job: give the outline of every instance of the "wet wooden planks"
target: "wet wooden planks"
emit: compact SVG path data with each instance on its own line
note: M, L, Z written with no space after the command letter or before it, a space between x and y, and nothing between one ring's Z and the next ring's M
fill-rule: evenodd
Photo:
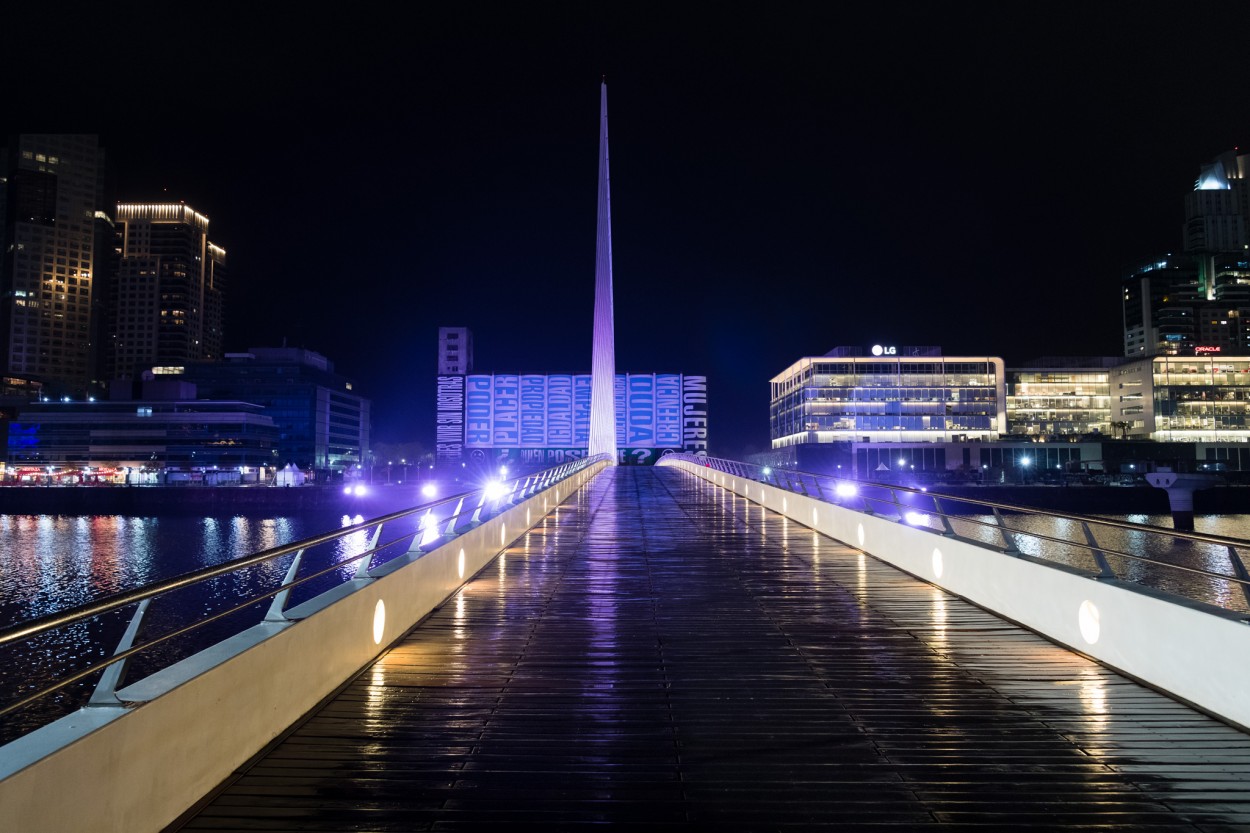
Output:
M830 539L673 470L616 468L606 472L484 571L452 600L185 823L188 830L387 831L500 828L558 830L608 825L614 828L855 829L1171 830L1250 831L1250 738Z

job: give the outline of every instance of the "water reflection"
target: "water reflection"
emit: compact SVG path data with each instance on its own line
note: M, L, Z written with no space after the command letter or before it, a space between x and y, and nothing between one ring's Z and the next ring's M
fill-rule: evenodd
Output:
M935 586L932 589L932 614L933 630L932 639L934 647L945 650L948 646L947 621L947 597L945 591Z
M86 603L327 531L325 515L267 518L170 516L166 517L23 515L0 515L0 533L5 543L0 555L0 628L77 607ZM8 703L78 668L111 654L133 611L132 607L0 650L0 667L15 670L0 674L0 703ZM238 599L262 593L277 587L290 559L263 564L200 586L172 593L155 601L145 620L144 636L164 634L194 619L232 606ZM75 707L87 684L29 712L7 717L0 743L58 713L55 700L61 700L63 710ZM137 660L129 679L137 679L156 665L174 660L198 648L187 638L156 648L147 664ZM212 642L240 628L229 617L196 637ZM244 627L259 620L260 614L250 611ZM32 668L43 674L32 678Z
M1170 534L1170 515L1099 516L1157 527L1157 531L1089 525L1095 543L1119 577L1145 586L1241 612L1250 611L1240 585L1231 579L1236 576L1229 551L1224 546L1185 539ZM1011 541L1021 553L1090 572L1099 572L1099 566L1088 545L1082 522L1042 515L1005 515L1003 519L1010 532ZM1195 517L1196 532L1241 539L1250 538L1250 515L1209 515ZM997 547L1003 545L1003 535L993 515L977 515L951 519L956 533ZM1167 565L1203 570L1217 575L1205 575L1172 568Z

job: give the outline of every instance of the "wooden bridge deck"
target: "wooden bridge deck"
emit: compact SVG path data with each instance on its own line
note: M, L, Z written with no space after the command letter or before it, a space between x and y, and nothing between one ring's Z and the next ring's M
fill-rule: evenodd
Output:
M851 549L675 470L615 468L604 473L480 574L448 603L184 822L183 830L382 831L469 828L566 830L590 826L740 830L810 829L1149 830L1250 831L1250 737Z

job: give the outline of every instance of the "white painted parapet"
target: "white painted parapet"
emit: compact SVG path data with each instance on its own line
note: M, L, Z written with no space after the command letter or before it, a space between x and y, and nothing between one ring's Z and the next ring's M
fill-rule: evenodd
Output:
M667 461L665 465L679 468L903 570L1208 713L1250 732L1250 635L1245 616L1114 580L1101 579L1060 565L1050 565L883 516L865 513L686 461Z
M87 833L91 831L160 832L241 766L369 664L503 551L608 464L599 462L492 517L428 553L411 553L378 566L368 575L286 611L291 622L263 623L117 692L120 700L139 704L131 708L85 708L0 748L0 830L16 833Z

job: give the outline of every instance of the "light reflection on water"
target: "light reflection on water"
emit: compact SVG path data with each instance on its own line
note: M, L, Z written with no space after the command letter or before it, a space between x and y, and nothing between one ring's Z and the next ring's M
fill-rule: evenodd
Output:
M1143 585L1240 612L1250 611L1246 598L1239 585L1222 577L1235 575L1227 547L1172 536L1171 515L1134 514L1126 516L1094 516L1155 527L1159 530L1132 530L1090 525L1096 545L1102 549L1117 576ZM1073 520L1040 515L1007 514L1003 516L1004 523L1017 533L1011 537L1021 553L1091 572L1098 572L1099 568L1087 544L1083 524ZM1250 515L1195 515L1195 533L1250 540ZM973 515L951 520L957 534L999 546L1003 544L1002 532L996 527L993 515ZM1208 576L1164 566L1172 565L1203 570L1218 575ZM1243 560L1250 559L1249 547L1239 552Z
M0 533L5 545L0 560L0 623L7 625L67 609L163 579L281 545L322 530L324 520L317 526L312 519L286 518L258 519L242 517L229 518L0 515Z
M70 609L112 595L364 521L364 517L321 513L267 518L257 517L0 515L0 628ZM0 650L0 705L9 703L82 666L112 654L134 606ZM287 556L156 598L145 618L141 639L161 634L279 587L293 556ZM136 658L128 678L133 680L259 621L269 602L265 601L212 625L193 637L180 637ZM0 718L0 744L74 705L86 694L86 686L32 710ZM301 576L365 552L371 535L362 530L306 556ZM352 576L357 566L353 563L292 593L291 604ZM400 534L403 522L393 522L394 535Z

